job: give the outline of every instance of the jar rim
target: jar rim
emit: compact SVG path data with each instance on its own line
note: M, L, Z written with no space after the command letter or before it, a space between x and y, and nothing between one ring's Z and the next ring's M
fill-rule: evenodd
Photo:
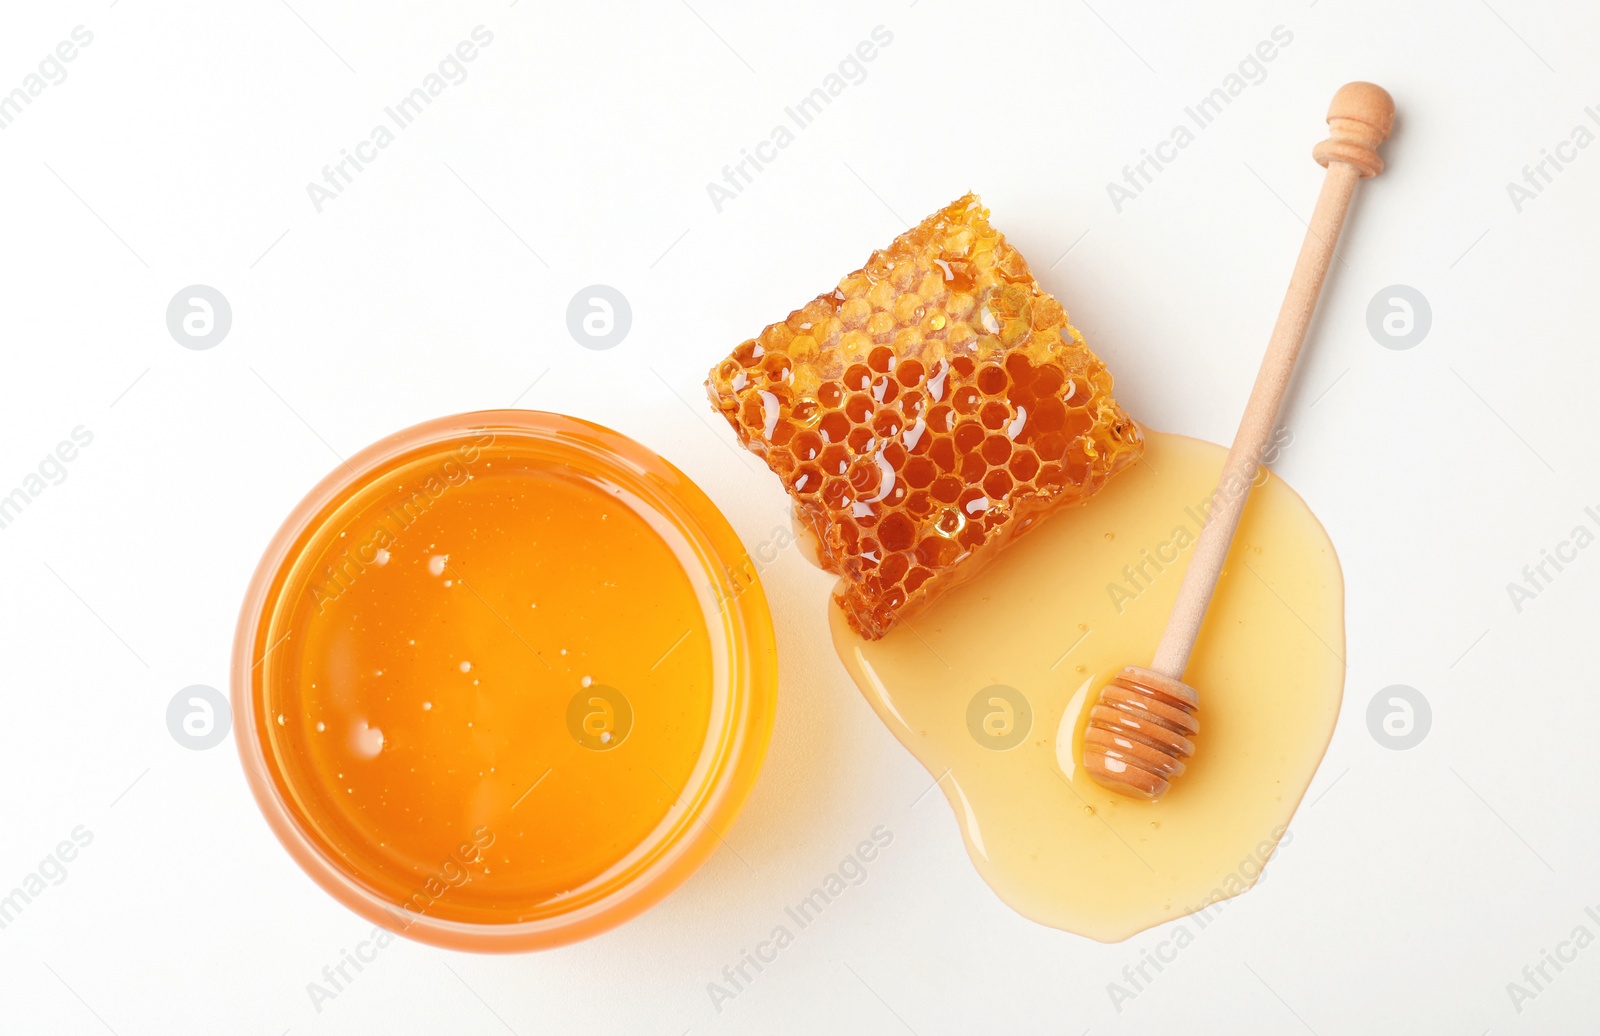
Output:
M251 792L273 832L303 870L338 901L375 924L418 941L460 950L515 952L563 945L615 927L662 899L691 875L716 849L754 782L770 736L776 685L776 654L770 612L753 563L726 518L692 480L649 448L607 427L560 414L525 410L489 410L438 418L401 430L362 450L321 480L286 517L259 562L243 603L234 642L231 697L235 739ZM683 788L673 808L687 811L683 823L654 829L650 837L660 842L642 862L610 887L567 910L531 920L492 924L438 917L397 904L368 886L309 829L280 782L286 778L270 761L261 721L268 685L263 664L277 647L264 639L292 568L336 504L375 482L398 458L485 432L541 441L552 449L581 452L596 473L632 480L694 546L703 570L689 575L710 581L721 622L706 626L728 661L725 686L711 691L727 697L727 718L700 786Z

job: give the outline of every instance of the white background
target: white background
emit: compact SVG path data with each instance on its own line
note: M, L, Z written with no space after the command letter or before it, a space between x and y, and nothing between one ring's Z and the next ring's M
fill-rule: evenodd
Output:
M650 4L197 2L7 4L0 29L0 93L15 87L78 24L95 39L0 135L0 494L15 488L79 424L94 441L0 536L0 893L21 881L79 824L94 842L0 934L0 1031L28 1033L571 1033L1052 1032L1589 1032L1600 1012L1600 944L1587 947L1518 1013L1506 987L1581 924L1600 936L1600 848L1595 805L1600 546L1587 549L1518 613L1505 587L1599 508L1594 297L1600 270L1600 145L1587 148L1518 213L1505 188L1600 105L1600 18L1589 4L1361 2L1190 4L881 2L775 5L673 0ZM911 221L973 188L1116 374L1119 398L1149 426L1228 441L1275 313L1323 172L1308 157L1335 87L1361 77L1389 87L1401 110L1384 175L1362 184L1285 418L1295 438L1277 467L1327 524L1347 576L1349 671L1343 715L1327 757L1268 875L1118 1013L1106 988L1172 934L1171 925L1110 947L1033 925L1004 908L970 868L948 807L851 686L825 635L826 578L789 550L764 575L781 641L781 701L768 765L728 844L672 898L622 929L558 952L483 958L397 941L318 1014L306 986L371 932L301 874L258 817L230 742L196 753L168 735L164 710L179 687L227 684L232 630L249 573L280 519L337 458L421 419L510 404L564 411L613 426L657 449L706 488L752 548L787 521L783 494L702 401L703 372L738 341L825 289ZM719 1014L706 988L878 824L895 836L869 873ZM455 84L319 214L305 191L480 23L495 37ZM880 24L894 40L794 143L718 214L705 189ZM1119 215L1105 191L1280 24L1294 37L1253 84ZM630 336L607 353L579 349L566 329L567 301L594 282L618 287L634 309ZM1386 750L1367 732L1367 702L1389 684L1413 685L1432 703L1432 731L1411 751ZM165 327L167 301L196 282L231 300L232 332L211 351L181 349ZM1413 285L1431 303L1432 329L1415 349L1385 350L1367 332L1368 301L1392 284Z

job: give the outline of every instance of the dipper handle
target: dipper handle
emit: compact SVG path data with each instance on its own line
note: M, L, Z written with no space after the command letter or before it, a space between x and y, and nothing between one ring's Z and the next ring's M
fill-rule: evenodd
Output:
M1251 395L1223 469L1213 501L1150 669L1173 680L1181 680L1273 429L1350 204L1357 180L1379 174L1385 166L1375 150L1393 129L1394 103L1388 92L1371 83L1353 82L1338 89L1328 109L1329 138L1313 148L1313 157L1328 170Z
M1384 164L1376 149L1391 133L1395 111L1392 98L1383 88L1367 82L1352 82L1340 88L1332 100L1327 117L1330 133L1329 138L1313 148L1313 158L1326 168L1333 162L1343 162L1358 169L1362 177L1375 176L1384 169Z

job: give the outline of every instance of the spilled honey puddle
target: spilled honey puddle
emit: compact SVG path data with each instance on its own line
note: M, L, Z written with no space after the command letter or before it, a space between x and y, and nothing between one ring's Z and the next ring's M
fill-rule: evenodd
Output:
M1343 586L1333 545L1305 503L1280 480L1264 473L1251 497L1184 680L1199 691L1201 732L1190 768L1158 802L1134 801L1101 788L1077 765L1086 718L1101 686L1123 665L1148 664L1166 621L1226 454L1218 445L1151 431L1145 456L1087 503L1059 513L1010 547L992 566L877 642L866 641L850 630L836 606L831 617L835 649L877 714L938 781L957 818L969 853L984 880L1014 909L1040 923L1108 942L1120 940L1249 889L1282 835L1326 749L1338 714L1344 678Z

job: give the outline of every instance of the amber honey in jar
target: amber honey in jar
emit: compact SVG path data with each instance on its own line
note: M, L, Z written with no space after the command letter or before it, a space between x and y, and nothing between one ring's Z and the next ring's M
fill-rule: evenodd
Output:
M609 429L554 414L496 410L437 420L400 432L352 458L316 487L285 523L260 564L241 617L233 665L236 734L254 793L273 829L303 868L340 901L376 922L427 942L467 949L512 950L549 946L592 935L639 912L674 888L715 848L753 782L770 730L776 670L770 615L738 537L699 488L654 453Z

